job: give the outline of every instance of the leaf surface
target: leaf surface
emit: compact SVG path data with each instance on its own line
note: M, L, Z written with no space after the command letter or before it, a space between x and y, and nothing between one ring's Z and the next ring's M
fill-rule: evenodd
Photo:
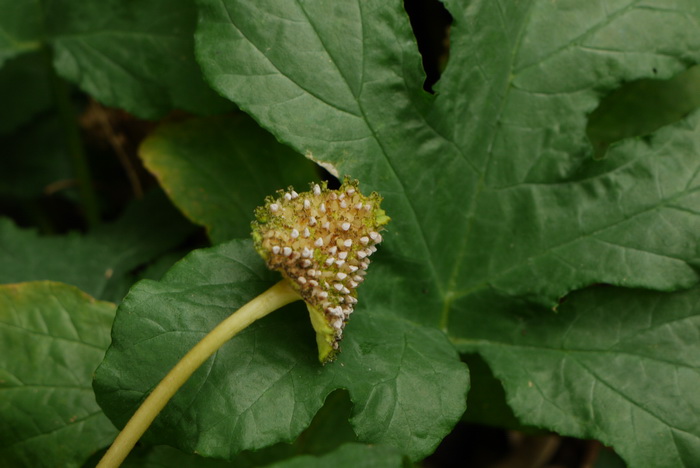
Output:
M232 106L214 93L203 81L199 69L194 61L192 33L195 25L196 11L192 0L152 0L133 2L111 0L94 3L75 0L60 0L49 2L16 2L12 0L1 0L0 5L0 67L7 59L48 46L53 53L53 65L58 74L76 84L84 91L106 105L123 108L143 118L156 118L175 108L203 114L209 114L229 110Z
M213 243L219 243L234 238L248 237L250 233L250 222L255 208L268 196L288 184L304 187L317 178L313 165L285 146L280 144L243 113L234 116L194 119L181 122L162 124L142 145L139 152L147 168L154 173L175 204L195 223L205 226Z
M352 407L346 391L337 391L328 397L322 409L317 413L309 427L291 444L279 443L261 450L244 451L230 461L208 458L195 454L186 453L169 446L137 447L133 450L122 465L124 468L188 466L194 468L217 468L222 467L251 468L265 466L301 455L321 455L332 452L344 444L357 442L356 437L347 419ZM85 466L92 466L100 459L102 454L97 453L92 464L88 461Z
M452 339L462 351L479 351L505 386L509 402L521 420L566 434L598 439L615 447L631 466L692 466L700 457L700 424L696 416L700 410L700 401L695 390L700 382L700 287L675 294L613 288L597 288L570 295L555 316L542 315L541 311L515 304L492 311L488 322L476 325L477 318L462 323L461 338Z
M626 81L670 78L700 60L700 12L695 1L634 0L579 2L445 1L454 21L450 30L450 60L433 96L423 92L420 58L400 1L298 2L199 0L201 20L197 28L196 54L210 83L273 133L301 153L363 181L363 187L380 191L393 222L386 236L386 252L364 297L375 308L392 310L409 320L439 327L456 343L485 335L508 343L518 331L507 318L521 310L540 314L537 318L555 329L561 318L549 312L566 293L600 283L670 292L698 285L700 114L696 112L649 135L616 144L602 160L595 160L586 132L587 118L604 95ZM580 437L598 436L641 464L686 463L698 452L700 431L676 411L653 423L621 424L619 412L609 410L627 396L644 394L664 405L671 400L662 388L649 386L654 379L698 369L675 360L646 377L625 373L586 405L543 405L535 418L526 399L510 397L511 406L524 423L538 424ZM529 376L536 389L559 381L563 399L574 398L581 377L550 365ZM678 441L675 453L663 453L662 438L649 442L645 463L631 453L645 437L637 433L638 426L673 434L678 426L687 431ZM532 360L552 363L548 348L559 342L545 325L534 330ZM588 364L595 375L606 376L628 358L622 350ZM521 381L518 354L512 353L493 370L504 381ZM605 379L588 378L583 385L604 387ZM692 353L688 340L681 340L676 351ZM622 301L614 303L634 316L636 310ZM696 392L686 397L689 408L697 406ZM620 312L606 301L607 317ZM637 417L635 403L621 405ZM469 348L492 353L487 346Z
M263 466L278 468L308 468L334 466L339 468L348 467L356 467L360 460L363 467L389 468L393 467L400 468L405 466L403 457L397 450L384 446L375 446L355 444L347 444L331 452L318 456L309 455L293 456L285 460ZM237 459L233 464L222 460L208 459L192 454L187 454L167 446L157 446L142 450L136 450L127 458L122 466L126 468L169 468L175 466L186 466L190 468L225 468L236 467L241 468L254 467L263 465L242 463Z
M420 61L408 22L399 2L344 2L342 6L320 2L200 1L202 19L197 32L197 56L212 85L301 153L332 164L340 173L348 173L385 195L388 213L395 218L387 245L401 257L409 256L426 267L434 292L445 303L480 290L494 288L506 296L527 295L531 300L552 305L567 292L597 282L671 290L695 285L699 275L683 260L694 257L698 216L679 207L692 200L697 162L693 123L659 136L654 145L632 142L602 162L592 160L585 132L586 114L595 108L603 90L612 88L622 81L649 76L668 77L680 71L689 60L700 58L694 3L680 1L676 12L646 8L628 0L607 11L599 2L556 8L545 2L473 2L468 9L462 2L447 2L453 17L451 59L434 97L423 92ZM643 39L625 40L619 53L620 30L634 39L641 30ZM683 25L658 27L671 17ZM440 321L438 309L422 317ZM656 236L638 236L653 225ZM258 18L264 18L269 27L259 28Z
M408 322L381 308L359 307L348 328L341 358L332 365L322 366L317 362L314 336L305 307L298 303L256 323L226 344L191 377L156 420L146 438L153 443L170 443L184 450L208 456L232 459L242 449L256 449L281 441L290 441L307 427L329 393L338 388L347 389L354 404L351 422L360 440L399 446L414 459L429 453L463 412L467 374L448 341L440 332ZM113 329L113 343L96 374L95 388L99 404L118 427L123 425L142 399L188 349L224 318L275 282L276 275L267 270L249 241L234 241L209 249L195 251L169 271L160 282L144 281L137 284L121 304Z
M79 467L90 455L108 444L116 434L116 430L97 405L91 386L92 376L110 342L110 328L116 307L109 303L97 301L72 286L50 282L35 282L0 286L0 419L0 459L4 467Z

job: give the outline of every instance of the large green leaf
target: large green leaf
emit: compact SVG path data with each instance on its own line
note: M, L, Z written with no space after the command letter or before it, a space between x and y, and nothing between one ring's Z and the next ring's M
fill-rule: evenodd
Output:
M79 467L90 455L108 444L116 434L116 430L97 405L91 386L92 376L110 342L110 328L116 307L112 304L97 301L71 286L47 281L22 284L0 285L0 407L0 464L4 467Z
M598 282L670 290L695 284L699 275L683 260L694 257L700 218L682 208L692 198L698 141L689 132L669 131L651 143L632 142L602 162L592 161L585 131L587 113L595 109L601 92L625 80L651 76L668 77L680 71L688 61L700 59L700 37L692 19L697 13L693 0L680 1L677 9L687 15L639 7L629 0L608 11L589 2L568 2L567 7L542 1L515 2L448 2L454 21L451 31L451 58L434 98L423 92L419 55L399 1L307 2L201 1L201 20L198 31L198 58L214 88L235 101L280 138L310 157L330 163L341 173L349 173L385 195L388 213L395 218L387 244L399 255L421 263L447 314L454 299L492 288L507 296L520 295L551 306L568 291ZM441 321L439 308L421 318ZM655 236L638 236L654 226Z
M69 283L96 297L119 301L130 285L132 271L181 243L193 229L174 209L162 194L153 193L142 201L134 202L122 217L113 223L104 225L87 234L72 233L58 236L41 236L33 230L20 228L7 218L0 219L0 284L26 281L51 280Z
M305 307L300 302L260 321L226 344L192 376L157 419L146 435L149 442L173 444L189 452L232 459L242 449L254 449L295 438L310 422L328 394L338 388L347 389L354 404L351 422L360 440L397 446L416 459L430 452L463 412L467 375L452 346L440 332L414 324L382 307L364 306L362 299L348 328L340 360L324 367L317 360L314 336ZM196 251L177 264L160 282L143 281L134 286L120 306L113 328L113 343L96 374L95 388L99 404L118 427L124 424L139 403L177 360L216 324L276 281L276 274L268 271L249 241L234 241L209 249Z
M213 87L237 103L283 142L341 174L350 174L384 195L386 208L393 221L386 238L386 252L364 297L377 309L391 309L406 319L440 327L457 343L490 334L507 343L520 331L504 318L538 305L539 320L554 327L562 319L549 312L567 292L597 283L669 291L696 286L700 220L697 195L700 182L700 114L695 113L642 139L629 139L613 147L604 159L596 160L586 134L587 115L596 108L602 96L625 81L670 78L700 60L700 11L695 0L599 1L446 1L454 20L450 32L450 61L433 97L423 92L420 58L400 1L279 2L243 0L201 0L196 55ZM648 385L663 380L666 371L696 373L697 362L686 368L673 359L667 368L645 377L627 372L587 405L541 406L542 417L536 417L522 397L509 400L524 423L541 424L571 435L600 437L638 464L689 463L699 445L700 428L685 423L686 413L671 407L663 388ZM637 424L621 424L619 412L608 411L625 395L645 393L669 412L653 426L660 431L687 430L677 451L669 455L663 437L649 442L648 459L631 455L642 439ZM544 366L529 377L535 389L560 381L561 398L571 398L578 377L561 374L561 368ZM546 327L527 333L542 346L532 350L531 361L549 358L547 347L558 342ZM600 377L614 371L626 355L614 353L589 365ZM520 354L510 354L511 366L493 368L499 378L517 380ZM643 320L644 315L622 300L615 304ZM693 353L687 340L680 341L677 351ZM698 406L696 392L686 396L690 406ZM609 303L605 313L610 318L619 312ZM491 352L488 341L472 350Z
M147 168L154 174L177 206L194 222L206 226L212 242L218 243L238 237L247 237L250 233L250 223L253 211L267 195L272 195L286 184L306 185L315 179L316 175L311 163L276 141L245 114L233 116L193 119L181 122L163 124L141 145L140 154Z
M549 316L536 309L513 304L492 310L488 322L476 316L462 322L454 341L462 351L479 351L502 381L511 405L522 420L561 432L600 440L615 447L631 466L693 466L700 458L700 401L697 390L700 382L700 287L685 292L663 293L613 288L595 288L570 295L555 316Z
M53 53L53 64L59 75L77 84L86 92L106 105L120 107L142 117L155 118L174 108L200 113L220 112L231 107L206 85L194 60L192 35L195 25L195 7L192 0L152 0L133 2L114 0L87 2L76 0L60 0L49 2L17 2L13 0L0 0L0 66L9 58L49 46Z

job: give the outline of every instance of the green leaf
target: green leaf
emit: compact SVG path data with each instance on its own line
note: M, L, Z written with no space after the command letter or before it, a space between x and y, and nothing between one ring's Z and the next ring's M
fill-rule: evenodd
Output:
M666 293L599 287L570 295L555 316L517 304L491 311L488 322L476 317L461 324L463 328L453 340L462 351L479 351L503 384L510 404L521 421L585 438L594 438L615 447L632 467L691 466L700 458L700 429L696 415L700 412L700 400L696 390L700 385L700 287L684 292Z
M243 451L230 462L238 468L263 466L303 454L314 455L321 455L332 451L344 444L357 442L357 438L348 420L352 410L352 404L347 391L337 390L328 396L322 408L317 412L309 426L291 444L283 443L278 443L260 450Z
M304 456L298 457L268 466L271 468L324 468L331 466L338 468L356 468L360 462L363 467L372 468L391 468L389 467L401 468L408 465L401 453L392 448L384 446L376 446L353 444L347 444L329 454L317 457L313 456Z
M622 83L648 78L668 79L700 60L699 12L695 0L619 2L451 0L445 2L454 20L450 30L450 60L433 96L424 93L420 58L400 1L299 2L199 0L200 12L195 52L209 82L284 142L340 174L349 174L384 196L387 213L393 218L383 258L362 295L376 310L390 310L409 320L440 327L457 343L487 334L503 343L517 338L516 317L527 312L555 329L561 318L549 312L566 293L598 283L666 291L695 287L698 282L698 196L700 164L700 113L696 112L641 139L628 139L613 147L603 160L596 160L586 133L587 118L604 96ZM629 408L618 395L647 395L645 403L670 401L652 379L628 371L585 405L543 405L538 423L575 436L600 436L631 460L645 460L632 453L650 437L610 408ZM699 446L700 427L679 419L682 435L670 439L676 421L650 423L675 449L642 450L651 466L689 463ZM539 336L529 360L549 363L528 376L536 389L562 381L561 368L551 365L549 347L557 348L558 336L550 332ZM655 380L672 386L676 375L697 373L698 362L686 367L673 358ZM522 356L511 352L509 365L494 371L499 379L521 382ZM606 303L599 324L623 311L633 317L638 312L629 300ZM622 352L589 364L592 372L604 375L629 358ZM535 423L528 400L510 396L511 406L524 422ZM575 379L558 385L556 397L566 402L578 391ZM692 356L694 342L682 339L675 352ZM685 393L688 408L697 409L696 392ZM662 407L658 417L679 416L671 407ZM588 339L595 342L598 331L590 327Z
M129 277L134 269L144 264L182 242L192 231L191 225L182 219L162 195L152 194L141 201L133 204L120 219L84 235L75 232L59 236L39 236L34 230L17 228L8 218L0 218L0 244L3 248L0 252L0 284L39 280L53 280L71 284L96 297L119 301L131 283Z
M187 454L168 446L157 446L155 447L149 447L145 449L137 447L128 457L121 466L123 468L168 468L175 467L200 468L233 468L234 464L221 460L209 459L193 454Z
M116 434L115 429L97 405L91 387L92 375L110 342L110 328L116 307L112 304L97 301L72 286L50 282L37 282L20 284L0 285L0 415L0 458L3 467L78 467L94 452L107 445Z
M700 218L683 207L691 202L699 139L693 137L693 121L660 135L650 143L632 141L601 162L592 160L585 130L587 113L595 108L601 92L623 81L650 76L669 77L691 60L700 60L700 38L691 20L697 13L691 0L679 2L679 12L687 5L688 15L629 6L608 12L585 3L563 9L546 2L474 2L468 10L458 2L447 2L455 20L451 32L451 58L434 97L423 92L420 61L409 25L398 1L277 3L273 2L200 0L201 20L197 33L197 57L213 87L250 113L281 140L313 158L332 164L338 172L358 177L370 189L380 189L393 222L387 245L398 255L421 263L446 311L454 299L492 288L507 296L519 295L549 305L571 290L599 282L667 290L693 286L699 275L683 260L694 256ZM445 321L437 308L426 318ZM655 236L638 236L654 227ZM466 25L484 24L475 31ZM622 29L631 39L619 37Z
M324 367L317 362L314 336L305 307L300 302L260 321L226 344L192 376L156 420L146 436L151 443L165 443L206 456L228 458L245 449L256 449L281 441L290 441L307 427L329 393L340 388L347 389L354 404L351 422L360 440L394 445L413 458L428 455L463 412L467 375L454 350L442 333L412 323L382 308L363 306L362 300L349 325L339 361ZM96 374L95 388L99 404L118 427L123 425L142 399L186 351L224 318L274 283L276 275L267 270L249 241L234 241L209 249L196 251L177 264L160 282L145 281L138 283L121 303L113 329L113 343Z
M254 210L269 195L289 184L305 186L317 178L312 164L278 142L243 113L234 116L194 119L161 125L141 146L140 155L148 169L156 176L175 204L195 223L206 226L213 243L218 243L238 237L248 237Z
M322 409L317 413L309 427L291 444L280 443L261 450L242 452L231 461L227 461L201 457L195 454L189 454L167 446L157 446L145 448L136 447L121 466L124 468L185 466L189 468L212 468L225 467L248 468L264 466L304 454L315 455L322 455L333 451L344 444L356 442L356 438L347 420L352 407L346 391L335 391L327 398ZM94 466L101 459L103 452L95 454L86 464L86 468Z
M374 446L355 444L347 444L332 452L321 456L308 455L293 457L283 461L264 465L271 468L306 468L334 466L339 468L348 467L357 467L359 462L364 467L388 468L393 467L399 468L408 466L400 452L385 446ZM252 467L263 465L240 464L238 460L233 464L225 461L205 458L192 454L187 454L173 448L165 446L157 446L144 450L135 450L123 464L122 468L167 468L175 466L185 466L189 468L203 468Z
M16 2L12 0L0 0L0 66L7 58L48 46L52 50L54 66L59 75L78 85L81 89L104 104L122 108L143 118L156 118L175 108L205 114L221 112L232 108L230 104L215 94L203 81L198 67L194 61L192 36L196 20L195 6L191 0L150 0L135 2L112 0L89 2L74 0L60 0L49 2Z

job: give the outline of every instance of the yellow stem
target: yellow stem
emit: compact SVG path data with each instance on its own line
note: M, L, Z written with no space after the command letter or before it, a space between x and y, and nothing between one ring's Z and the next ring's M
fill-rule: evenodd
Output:
M287 280L283 280L249 302L219 324L188 352L159 383L130 419L98 464L96 468L114 468L120 465L152 422L171 398L196 370L226 342L255 321L291 302L302 299L298 293L292 289Z

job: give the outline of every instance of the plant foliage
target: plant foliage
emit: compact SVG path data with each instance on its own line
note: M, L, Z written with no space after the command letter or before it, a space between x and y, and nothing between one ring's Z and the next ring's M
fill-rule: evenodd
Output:
M360 457L377 466L397 466L429 456L465 413L470 381L465 355L479 355L502 386L510 413L484 411L488 391L470 395L481 422L537 427L610 445L633 467L692 466L700 459L700 308L700 190L700 89L696 65L700 60L700 11L696 0L545 1L444 0L451 19L448 62L432 91L426 91L423 62L409 18L401 1L145 0L138 2L22 2L0 0L0 97L13 105L0 118L5 170L0 175L0 202L14 213L33 213L44 186L73 174L71 142L63 137L62 86L71 85L76 107L83 96L152 120L172 112L140 146L140 158L180 213L207 231L209 246L187 244L188 255L162 277L135 283L149 264L160 272L176 258L194 229L158 193L134 203L119 219L79 232L41 236L25 225L42 226L42 216L0 219L0 282L60 280L99 298L119 302L110 343L106 338L114 307L59 283L19 283L0 288L0 356L23 356L0 363L1 434L18 433L1 438L0 457L12 466L47 456L66 466L78 466L100 449L174 363L213 326L280 278L267 270L247 238L254 208L277 190L294 184L303 191L323 170L360 180L362 191L379 191L391 221L345 334L338 361L322 367L316 359L313 332L301 304L291 305L255 324L218 351L177 394L145 436L144 443L179 448L143 448L128 461L129 466L158 466L183 455L212 465L281 463L275 466L344 465ZM339 416L328 409L339 390L346 390L353 407ZM93 337L82 332L83 320L99 322ZM67 190L62 204L79 205L76 192ZM71 437L81 443L68 453L59 449ZM75 424L89 414L99 429ZM39 386L36 392L18 393L19 384ZM314 431L316 423L346 429ZM472 373L476 389L486 372ZM25 440L44 440L41 452ZM95 371L94 394L85 385ZM56 141L41 150L39 137Z

